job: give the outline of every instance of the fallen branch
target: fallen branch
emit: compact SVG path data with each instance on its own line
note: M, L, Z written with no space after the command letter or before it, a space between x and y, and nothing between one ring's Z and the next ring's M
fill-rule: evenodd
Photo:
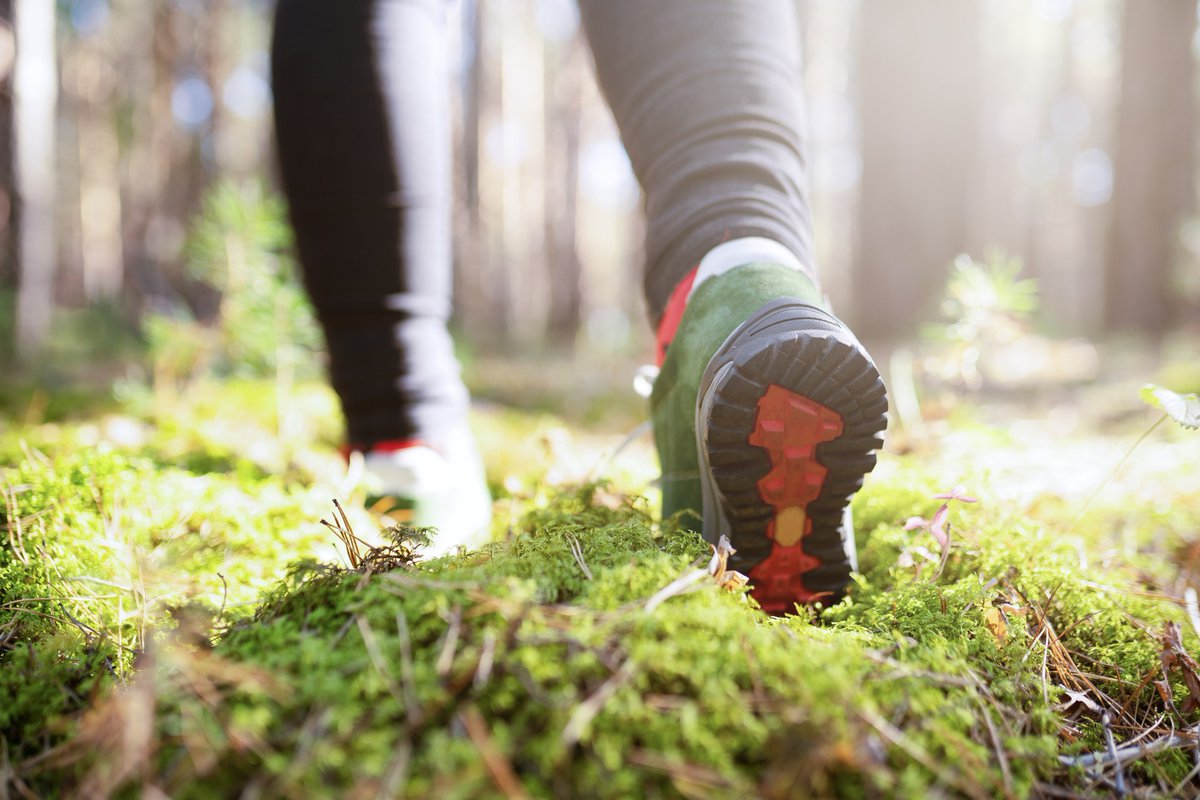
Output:
M1117 748L1074 756L1059 755L1059 762L1063 765L1069 767L1079 766L1088 769L1095 768L1104 769L1117 764L1127 764L1149 755L1166 750L1195 745L1197 740L1196 731L1185 734L1169 734L1146 744L1127 745Z

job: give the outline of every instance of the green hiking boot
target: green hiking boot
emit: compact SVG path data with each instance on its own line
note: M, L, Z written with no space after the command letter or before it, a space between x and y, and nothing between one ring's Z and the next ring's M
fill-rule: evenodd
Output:
M670 343L651 396L651 412L662 469L663 518L685 510L699 515L692 522L714 545L725 534L737 551L728 566L748 575L757 601L769 614L789 613L799 604L837 601L843 594L855 562L853 533L847 519L848 502L874 464L886 425L887 402L884 384L869 355L845 325L819 305L817 289L802 272L772 264L748 264L705 280L691 294Z

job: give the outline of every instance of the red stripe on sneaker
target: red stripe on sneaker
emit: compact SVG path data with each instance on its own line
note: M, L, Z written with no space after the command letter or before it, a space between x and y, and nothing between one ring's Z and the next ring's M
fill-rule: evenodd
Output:
M374 452L389 453L425 445L424 441L420 439L405 439L401 440L387 440L374 443L370 449L370 452Z
M675 287L669 298L658 327L656 339L656 350L657 364L660 368L664 362L667 348L673 339L681 322L686 306L687 300L697 275L698 266L690 271Z
M843 418L834 411L804 396L772 383L759 399L755 427L747 440L749 444L767 450L773 468L756 483L761 499L775 510L774 518L768 523L766 534L773 542L770 554L750 571L749 578L754 587L753 594L764 610L774 614L791 612L795 603L806 603L818 598L818 594L807 589L803 580L804 574L821 565L821 560L803 551L803 539L813 530L807 507L819 496L829 471L816 460L815 450L818 444L836 439L843 431Z
M425 441L418 439L404 439L402 440L386 440L375 443L369 447L359 444L347 444L342 446L340 450L342 457L348 460L350 455L355 452L369 453L373 452L390 453L418 446L425 446Z

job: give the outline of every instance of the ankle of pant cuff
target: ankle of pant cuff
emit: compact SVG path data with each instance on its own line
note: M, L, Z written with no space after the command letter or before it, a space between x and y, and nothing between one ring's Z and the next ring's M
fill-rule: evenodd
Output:
M806 267L794 253L780 242L760 236L748 236L725 241L708 251L699 262L674 288L669 297L659 324L656 337L656 360L659 367L663 365L667 348L677 331L691 296L705 280L716 277L740 266L757 263L777 264L797 272L809 279L815 296L819 297L819 288Z

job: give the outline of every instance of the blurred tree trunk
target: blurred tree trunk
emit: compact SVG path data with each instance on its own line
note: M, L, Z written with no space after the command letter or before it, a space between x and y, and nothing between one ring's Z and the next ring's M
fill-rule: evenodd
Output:
M114 40L109 29L74 43L71 55L75 74L73 104L76 117L76 159L79 197L78 210L79 259L82 271L82 289L87 301L113 300L119 297L124 281L124 259L122 235L122 201L120 193L120 148L117 129L111 118L118 77L114 64L114 50L122 44Z
M483 74L482 45L482 23L479 3L467 1L464 5L464 49L470 52L470 66L464 77L464 86L462 91L464 200L468 213L474 221L479 217L479 168L481 139L480 134L480 103Z
M539 141L544 131L544 51L534 21L533 2L523 0L517 3L493 4L492 22L498 42L498 113L494 119L498 126L489 128L487 153L495 159L495 219L501 221L494 238L496 287L491 300L504 306L502 331L504 344L531 343L537 341L544 331L547 306L544 229L544 147Z
M162 3L151 6L142 0L114 0L123 27L118 35L135 44L122 54L118 63L125 78L123 102L128 109L130 134L122 139L124 213L122 218L124 251L128 280L126 300L133 309L143 308L150 298L168 295L166 278L156 267L157 256L165 249L170 232L156 222L163 189L169 174L168 153L172 120L171 100L174 45L172 30L172 4Z
M512 58L510 51L516 45L505 42L506 19L515 13L509 4L476 0L480 36L478 57L482 59L479 90L480 122L484 137L479 165L480 215L480 244L484 251L477 267L482 272L481 293L484 305L480 318L485 336L480 343L503 346L510 342L513 324L511 289L511 253L507 250L509 217L512 213L515 177L507 176L504 154L506 139L512 133L504 128L506 104L511 108L513 98L507 97L505 75L505 58Z
M508 285L504 276L497 271L496 226L493 221L497 208L498 176L485 156L485 131L498 114L499 80L495 66L499 56L499 44L494 37L495 20L488 18L492 5L485 0L463 1L462 30L463 49L469 56L469 64L463 75L461 140L455 144L455 163L462 163L460 202L463 212L456 214L454 304L456 322L473 342L480 344L496 341L497 332L508 330L507 305L503 301Z
M1172 315L1171 270L1178 226L1193 208L1195 113L1193 39L1196 26L1195 0L1157 0L1149 2L1126 0L1122 32L1121 98L1118 113L1112 242L1106 267L1105 317L1110 328L1160 334L1170 325Z
M209 26L211 10L207 4L188 9L173 3L143 3L147 7L141 21L146 30L138 60L143 62L139 75L144 84L141 94L133 99L137 129L130 155L129 187L132 198L126 238L129 248L130 279L136 284L139 309L155 304L181 304L195 310L199 306L212 311L212 294L187 276L183 261L183 246L191 214L198 210L208 180L202 158L203 136L212 134L211 116L196 129L184 131L175 116L174 97L181 64L187 64L190 55L204 68L198 73L213 90L214 109L220 97L213 85L208 51L189 52L188 39L192 33L203 43L216 32ZM141 0L124 0L131 7L143 4Z
M576 238L583 60L580 56L579 39L575 37L564 44L547 40L545 136L547 151L544 187L546 262L549 271L550 307L546 331L551 344L566 349L573 348L581 323L582 292L582 266L578 254Z
M860 336L889 338L911 333L930 313L943 285L949 263L966 245L971 161L977 154L980 70L979 65L979 0L889 0L861 4L860 56L863 172L860 218L860 246L853 286L856 299L854 325Z
M15 43L13 27L13 0L0 0L0 292L15 289L17 281L15 250L17 232L13 213L15 193L14 179L13 94L12 75L15 56ZM0 333L8 327L0 325Z
M48 336L54 303L54 279L56 263L55 202L56 169L55 162L57 81L55 30L56 5L45 0L15 0L16 61L14 67L15 170L19 195L19 285L17 303L16 343L18 352L23 358L32 358Z

